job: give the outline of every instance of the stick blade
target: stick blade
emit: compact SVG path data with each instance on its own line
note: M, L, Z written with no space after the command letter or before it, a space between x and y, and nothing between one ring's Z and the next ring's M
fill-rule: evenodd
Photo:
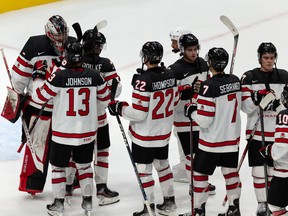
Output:
M262 109L266 109L265 108L271 101L275 100L275 95L271 92L267 94L261 101L259 105Z
M95 27L97 27L98 31L99 30L107 26L107 21L105 20L101 20L103 21L98 22Z
M221 22L229 28L229 29L232 33L234 37L238 37L239 35L239 33L237 29L230 19L226 16L225 15L221 15L220 18Z

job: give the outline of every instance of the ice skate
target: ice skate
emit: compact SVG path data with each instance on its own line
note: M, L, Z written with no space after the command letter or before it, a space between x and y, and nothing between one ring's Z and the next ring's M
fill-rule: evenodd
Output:
M230 205L228 208L227 212L225 213L221 213L217 215L220 216L241 216L239 205L239 199L236 199L233 201L234 205Z
M201 206L201 208L195 208L194 211L194 216L205 216L205 207L206 203L203 203ZM180 216L192 216L191 212L188 213L180 214L178 215Z
M97 184L97 197L99 200L99 206L109 205L112 204L119 202L119 193L114 191L111 191L107 186L107 184Z
M265 202L259 202L258 205L256 213L257 216L267 216L267 203Z
M136 212L133 213L133 216L150 216L148 212L148 210L145 204L144 203L144 207L142 211ZM150 203L150 206L152 213L153 216L156 216L155 211L155 206L153 202L151 205Z
M74 191L73 185L66 185L66 189L65 200L70 207L71 205L71 200L73 193L73 189Z
M158 211L158 212L160 215L164 215L169 216L176 215L175 212L177 208L175 201L175 197L173 196L171 197L164 197L164 202L161 204L157 204L156 207Z
M83 196L81 207L84 209L85 213L85 215L90 216L92 209L92 196Z
M56 198L55 198L53 203L46 206L48 214L52 216L62 216L62 214L64 210L64 199Z
M173 172L174 182L187 183L188 183L188 180L186 170L183 168L182 167L181 163L178 164L172 167L174 168L172 168Z

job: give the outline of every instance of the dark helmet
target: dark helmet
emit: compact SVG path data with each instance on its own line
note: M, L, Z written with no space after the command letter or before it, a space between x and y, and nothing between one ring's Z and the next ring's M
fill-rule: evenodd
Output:
M197 46L197 49L200 49L199 40L198 42L197 36L196 38L193 34L189 33L191 34L186 34L182 35L179 39L179 46L181 53L184 53L184 51L187 47L192 46Z
M205 60L207 61L208 65L208 66L213 68L218 72L223 72L228 63L229 59L229 55L225 49L221 48L212 47L206 55Z
M260 44L257 50L258 58L259 61L261 57L264 53L273 53L275 54L275 58L277 58L277 50L275 46L270 42L264 42Z
M281 94L281 102L287 109L288 107L288 84L286 84L283 89L283 92Z
M86 31L83 36L83 45L84 53L87 54L94 54L95 52L95 47L99 47L102 50L104 46L106 43L106 37L101 32L97 32L97 33L95 36L92 29L90 29Z
M55 16L50 17L46 25L45 26L45 32L47 36L50 40L57 54L61 55L64 49L64 45L68 37L69 33L69 29L65 21L62 17L58 15L53 15Z
M65 66L69 68L70 67L81 67L82 63L83 53L83 49L81 43L77 41L67 41L66 45L65 43L64 55L66 62Z
M140 57L142 58L142 62L144 63L149 62L153 64L157 64L161 62L163 55L163 47L159 42L155 41L150 41L148 42L147 42L143 45L141 50L140 53Z

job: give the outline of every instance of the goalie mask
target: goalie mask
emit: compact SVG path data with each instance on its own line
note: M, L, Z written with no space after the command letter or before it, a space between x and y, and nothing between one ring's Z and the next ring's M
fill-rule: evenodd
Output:
M177 28L172 29L169 35L172 42L175 43L172 41L176 41L177 47L173 47L173 44L172 46L173 50L172 51L176 53L180 51L179 46L180 48L179 41L179 40L182 35L191 33L191 30L186 27L182 26L178 27L175 27Z
M287 109L288 107L288 85L287 83L284 87L283 92L281 94L281 102Z
M56 53L59 55L62 55L64 49L64 45L68 37L69 31L69 30L65 21L62 17L58 15L55 15L50 18L45 26L45 32L50 41L54 48Z

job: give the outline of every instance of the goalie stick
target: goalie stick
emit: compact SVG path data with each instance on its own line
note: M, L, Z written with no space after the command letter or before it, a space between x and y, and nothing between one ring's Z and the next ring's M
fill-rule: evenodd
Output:
M77 36L77 39L79 43L83 38L82 28L81 27L79 23L77 22L72 25L72 26ZM96 27L97 29L97 31L107 26L107 21L105 20L101 20L103 21L98 22L95 26L93 30L93 32Z
M43 164L41 160L37 157L35 149L32 143L31 137L24 117L22 114L22 121L23 127L26 137L27 142L26 140L27 145L29 148L30 149L34 164L35 164L35 167L43 173Z
M232 74L233 73L235 60L237 48L239 36L239 33L237 29L234 24L233 24L229 18L224 15L221 15L220 18L221 22L229 28L229 29L232 33L234 37L233 53L232 55L230 69L230 74Z
M130 147L122 124L119 115L116 115L116 118L123 137L124 142L126 146L130 159L133 166L134 171L137 178L138 183L144 200L144 203L148 211L149 216L153 216L154 215L151 209L150 204L148 200L147 196L143 187L142 181L141 181L139 173L136 165L134 161ZM111 102L112 101L115 99L115 96L117 88L118 83L117 79L114 78L112 81L112 85L110 95Z

